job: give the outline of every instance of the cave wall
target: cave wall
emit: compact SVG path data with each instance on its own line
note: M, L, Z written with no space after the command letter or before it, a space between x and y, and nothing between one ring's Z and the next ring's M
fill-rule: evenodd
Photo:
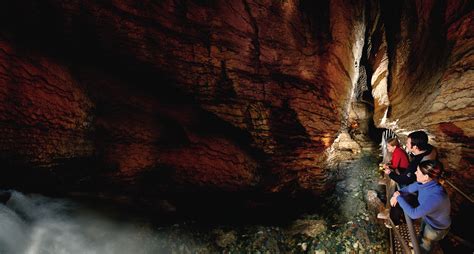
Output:
M263 186L265 190L274 192L308 190L316 194L327 189L331 182L326 164L327 152L340 132L348 128L348 111L353 88L360 79L362 63L373 96L374 122L377 127L391 128L402 134L420 128L427 129L456 176L472 178L472 54L472 5L467 1L404 1L389 3L382 1L141 1L20 1L1 3L0 57L1 67L0 149L3 161L18 160L60 174L71 169L59 166L78 157L93 160L86 167L97 167L107 180L126 186L142 186L165 180L167 187L196 186L233 191Z
M429 133L431 143L438 147L441 159L448 171L452 172L451 180L466 193L472 193L473 187L472 181L474 144L473 140L474 122L474 79L472 50L474 43L473 38L474 14L471 1L399 1L383 3L377 7L381 11L368 23L372 28L369 61L373 74L371 81L374 100L374 122L377 126L392 129L404 139L408 133L421 129Z
M85 94L83 89L71 75L67 69L45 57L27 52L18 52L10 42L2 38L0 42L0 71L1 75L0 98L0 128L1 142L0 149L3 158L10 156L31 161L33 163L52 163L52 159L56 157L87 157L92 155L94 149L93 142L87 137L91 126L91 120L90 115L93 105L89 97Z
M31 134L34 138L14 146L12 139L4 141L3 150L9 154L19 151L28 155L25 159L47 168L52 159L94 155L116 170L113 174L133 180L140 172L168 167L176 178L185 179L192 184L201 184L220 188L255 185L260 175L266 176L268 189L278 191L290 186L319 191L326 188L327 174L324 169L325 150L330 146L340 128L351 87L354 80L364 34L362 1L333 4L322 2L231 1L227 2L173 1L138 3L131 1L96 2L92 1L62 1L34 2L19 1L5 4L6 16L19 24L4 27L5 37L20 43L20 51L31 47L51 58L48 64L61 66L61 62L75 61L60 70L70 76L68 82L57 81L57 86L86 91L78 93L78 99L87 101L81 116L89 121L86 123L62 107L69 102L68 98L56 106L70 121L80 123L77 131L72 127L71 134L90 133L81 139L89 146L67 143L61 148L45 149L46 157L29 149L39 139L48 137L41 133ZM196 117L201 111L210 113L227 130L225 134L214 133L202 138L197 135L192 122L205 121L212 125L208 117ZM192 99L184 99L168 112L159 101L172 92L157 86L176 86L182 93L177 97L191 95ZM106 73L115 71L148 76L159 75L167 78L149 81L129 79L123 83L108 77ZM9 90L21 83L25 90L34 88L21 80L29 78L22 73L21 79L2 83L4 88ZM7 104L4 109L11 108L30 118L31 110L20 104ZM238 142L227 135L240 131L242 136L248 138L244 148L238 148ZM182 131L170 135L170 140L162 141L163 129L174 127ZM24 126L17 115L4 115L3 121ZM37 75L46 79L54 72L44 67ZM38 95L36 99L49 107L54 107L46 96ZM61 127L53 123L43 131L52 134ZM145 94L149 91L160 98L142 96L130 97L134 92ZM27 66L30 60L19 56L16 61ZM28 101L28 93L17 92L22 100ZM86 69L95 66L99 73L91 74ZM39 40L39 45L31 45L30 39ZM22 131L9 127L15 136ZM4 76L9 76L9 67L4 67ZM218 129L204 124L200 129ZM117 61L111 63L105 59L111 56ZM47 34L47 38L32 38ZM255 174L257 165L261 171Z
M140 92L126 89L122 81L102 73L84 69L73 74L70 70L53 59L30 53L19 53L9 41L1 39L1 71L2 75L1 112L2 159L9 159L14 166L23 165L41 168L37 170L52 170L59 174L71 174L60 170L74 170L78 158L95 161L81 166L88 167L103 167L98 173L105 174L113 184L135 186L149 183L148 176L165 176L179 185L214 186L230 191L244 189L257 183L256 163L238 143L219 133L211 133L220 127L223 132L227 126L219 126L208 130L199 121L212 123L213 118L201 110L193 109L193 105L161 103L156 97ZM90 170L78 168L89 174ZM85 176L76 171L75 176ZM3 169L15 171L15 167ZM166 171L157 174L152 171Z

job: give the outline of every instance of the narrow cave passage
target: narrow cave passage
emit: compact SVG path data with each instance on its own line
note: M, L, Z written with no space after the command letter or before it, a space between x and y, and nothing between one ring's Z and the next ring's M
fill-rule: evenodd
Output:
M452 176L450 180L472 197L474 186L474 103L473 41L472 31L474 16L471 0L438 1L330 0L239 1L183 0L144 1L17 0L0 2L0 253L12 254L71 253L284 253L387 252L389 235L372 210L371 198L384 195L377 185L381 130L391 129L404 140L411 131L425 130ZM472 219L472 204L448 186L447 190L452 202L453 232L474 241L467 226Z

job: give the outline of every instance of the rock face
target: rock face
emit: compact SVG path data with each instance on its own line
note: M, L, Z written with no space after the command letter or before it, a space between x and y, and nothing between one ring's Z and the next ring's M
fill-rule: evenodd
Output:
M426 1L386 2L380 6L381 16L372 17L372 45L369 60L373 73L371 80L372 92L375 100L374 121L377 126L394 129L401 137L412 131L422 129L429 133L433 144L439 148L441 160L449 171L453 172L454 182L467 193L472 193L473 188L472 181L464 181L460 179L472 179L474 146L473 138L474 124L474 79L472 50L474 45L472 27L474 23L474 13L468 1L450 1L446 2Z
M1 4L0 57L0 144L1 158L8 162L18 160L40 168L52 169L55 174L67 174L68 167L58 167L79 158L91 161L87 166L100 168L99 173L116 184L136 187L139 191L159 181L168 187L191 186L231 191L248 190L258 186L272 192L303 190L318 194L331 184L326 166L327 152L340 133L368 133L371 114L358 117L350 112L365 112L373 106L375 125L400 130L426 128L434 135L451 167L464 175L472 171L460 166L464 162L472 166L472 57L468 54L472 48L471 28L473 15L467 1L451 1L447 4L417 2L380 5L377 1L160 1L51 1L19 1ZM89 173L79 170L73 174L87 177Z
M91 112L93 104L82 88L67 69L45 57L18 52L9 41L2 39L0 43L0 70L1 76L0 97L1 141L0 150L3 156L15 156L26 159L31 162L43 164L52 163L53 158L87 157L92 155L94 149L93 144L87 137L91 127Z

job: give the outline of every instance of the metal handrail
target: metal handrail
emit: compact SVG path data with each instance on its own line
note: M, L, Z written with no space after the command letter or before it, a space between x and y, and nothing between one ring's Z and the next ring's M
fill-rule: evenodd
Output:
M411 250L410 248L404 240L402 236L398 230L395 226L391 218L388 218L388 220L390 224L392 227L394 234L395 232L395 237L397 237L402 246L403 252L409 254L411 254Z
M420 247L415 233L415 229L412 221L410 217L405 213L405 218L410 237L413 247L414 252L415 254L419 254L420 252Z
M420 253L418 242L412 220L406 213L404 213L407 224L407 226L413 247L414 253L416 254ZM388 129L388 130L384 131L382 135L382 140L381 145L383 158L383 162L387 162L388 157L386 151L386 140L392 137L396 137L396 134L392 130ZM444 178L443 181L450 185L454 189L470 202L474 204L474 200L472 198L457 187L450 181ZM394 192L392 183L394 181L390 179L390 183L386 186L387 202L386 207L390 209L390 199ZM400 236L399 239L406 252L405 246L406 244L398 231L394 226L393 221L389 218L390 223L395 232L397 237ZM397 188L400 189L398 184L396 184Z
M449 185L457 191L463 196L467 199L472 203L474 203L473 199L467 195L467 194L462 191L452 183L449 180L445 179L444 178L444 182L448 183Z
M383 161L384 163L388 161L388 157L386 153L386 141L390 138L396 137L397 136L395 132L394 132L390 129L388 129L384 131L382 135L381 147L383 156ZM473 198L472 198L457 187L450 181L446 179L443 180L447 183L454 189L458 192L464 197L472 203L474 203L474 202Z
M420 248L418 243L418 239L416 236L415 227L414 229L413 221L405 212L404 214L406 222L413 248L413 252L416 254L420 254ZM403 238L391 219L389 217L389 221L392 226L392 229L394 229L395 235L399 240L402 245L404 253L412 253L408 247L408 252L407 251L407 247L405 242ZM463 192L452 183L448 180L444 179L445 182L447 183L473 204L473 200L468 195ZM388 184L387 187L387 202L389 206L391 194L392 196L393 194L393 189L391 189ZM467 242L466 246L471 246L473 245L463 239L462 238L463 242ZM398 183L396 183L397 189L400 189ZM394 180L390 180L391 183Z
M474 249L474 244L456 235L451 232L449 232L448 235L462 244L470 248L470 249Z
M413 248L415 254L419 254L420 252L418 242L412 220L405 212L404 214ZM394 224L389 216L388 220L391 225L396 237L397 237L402 246L405 253L412 253L409 247ZM386 146L386 140L392 137L396 137L395 133L390 130L383 132L382 140L382 144L383 161L385 162L387 161ZM386 186L387 202L386 207L390 208L390 200L394 192L395 185L397 189L400 190L400 186L392 180L390 179L389 183Z
M404 214L406 222L410 237L413 246L414 252L415 254L419 254L420 252L418 241L415 232L415 230L412 219L404 212ZM396 183L397 189L401 190L400 189L400 187L398 183Z

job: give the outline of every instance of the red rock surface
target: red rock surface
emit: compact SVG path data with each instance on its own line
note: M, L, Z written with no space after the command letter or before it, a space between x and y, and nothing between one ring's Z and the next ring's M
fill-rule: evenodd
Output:
M94 149L92 141L86 137L91 128L91 112L93 104L79 83L74 79L66 68L46 57L18 52L12 44L5 40L0 40L0 130L1 142L0 149L2 157L14 155L31 162L47 166L57 158L84 157L91 156Z
M374 121L377 126L394 128L399 132L425 128L432 134L450 168L462 175L472 175L472 75L472 23L473 13L467 1L450 1L446 4L434 1L419 1L379 5L377 1L162 1L19 1L1 4L4 21L1 29L0 110L2 136L0 150L6 159L21 155L27 161L49 168L55 159L93 158L107 166L106 176L121 183L139 185L141 177L167 171L166 178L177 185L234 190L263 186L269 192L308 190L316 194L328 188L330 173L326 167L327 151L341 131L368 125L348 117L352 88L362 77L367 79L374 99ZM468 161L470 170L460 165ZM358 68L363 65L367 73Z

